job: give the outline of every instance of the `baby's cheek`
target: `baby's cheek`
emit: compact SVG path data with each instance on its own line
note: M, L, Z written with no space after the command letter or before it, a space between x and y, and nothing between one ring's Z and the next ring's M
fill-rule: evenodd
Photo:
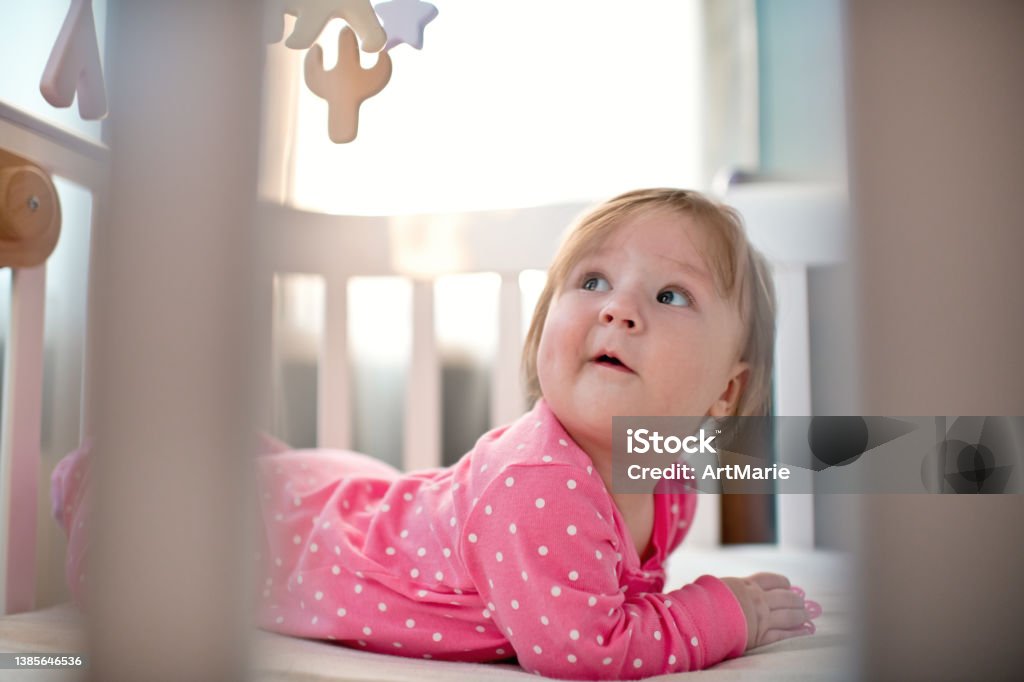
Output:
M552 320L549 316L541 335L538 348L537 363L538 374L543 382L544 374L549 375L557 370L562 362L565 351L564 347L567 340L558 320Z
M546 396L548 395L548 389L558 385L558 359L550 345L545 344L543 338L538 349L537 362L537 374L542 393Z
M713 399L711 387L690 371L677 370L673 372L666 372L660 377L661 381L657 388L648 391L648 398L654 403L661 406L668 406L669 413L681 416L696 416L703 415Z

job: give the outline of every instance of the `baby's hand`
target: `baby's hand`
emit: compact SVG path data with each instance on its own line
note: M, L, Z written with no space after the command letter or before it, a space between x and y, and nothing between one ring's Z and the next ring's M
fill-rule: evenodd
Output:
M804 592L799 588L790 586L789 580L784 576L771 573L759 573L745 578L726 577L721 579L733 592L740 604L747 622L747 650L797 636L814 634L815 628L811 620L821 615L821 606L815 602L804 599Z

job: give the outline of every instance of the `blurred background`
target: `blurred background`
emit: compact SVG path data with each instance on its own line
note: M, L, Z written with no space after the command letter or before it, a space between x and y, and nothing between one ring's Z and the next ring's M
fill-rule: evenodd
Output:
M253 45L262 16L250 3L180 4L93 2L113 113L103 124L48 106L38 94L38 79L69 3L0 1L0 120L42 131L113 171L111 184L70 171L54 174L64 213L63 237L47 268L36 603L41 607L65 601L62 535L49 518L48 473L88 432L86 391L90 251L144 226L181 234L183 243L132 242L140 273L174 263L168 282L211 270L196 259L212 254L233 265L198 290L226 306L202 319L228 320L222 311L250 303L235 285L253 256L242 244L258 222L245 183L251 180L259 205L329 216L354 229L378 218L397 223L427 214L476 220L483 213L540 208L554 244L574 210L634 186L673 185L723 193L725 177L848 188L850 229L829 259L806 270L808 408L812 414L1024 415L1024 366L1015 361L1023 344L1024 216L1016 195L1024 173L1023 4L1014 0L701 0L618 3L525 1L508 6L465 0L435 0L441 14L426 29L423 50L395 47L393 80L361 108L358 138L348 145L333 145L326 135L326 105L302 85L302 52ZM1024 599L1017 586L1024 564L1019 535L1024 509L1018 496L820 496L812 501L814 547L848 549L860 557L865 679L1011 679ZM344 288L351 447L401 465L414 331L410 317L416 291L415 262L405 275L355 277ZM437 440L442 463L457 460L494 421L490 368L501 355L493 323L504 279L493 271L460 273L444 241L411 249L436 275L432 293L443 420ZM321 442L319 373L330 284L314 272L281 273L271 284L275 326L266 429L295 447ZM201 324L169 307L124 321L186 336ZM516 271L522 324L544 282L543 266ZM156 212L129 202L132 172L169 196ZM224 240L189 249L217 208L230 217ZM132 102L148 67L166 80L145 105ZM209 135L180 124L199 101L209 103ZM0 342L7 346L10 270L1 271ZM181 380L228 382L186 358ZM318 39L331 65L341 22L333 21ZM157 310L179 292L155 288L145 308ZM110 350L132 363L130 340L107 337ZM173 184L194 174L187 200L170 196ZM774 541L770 524L753 540ZM103 208L112 226L96 227Z

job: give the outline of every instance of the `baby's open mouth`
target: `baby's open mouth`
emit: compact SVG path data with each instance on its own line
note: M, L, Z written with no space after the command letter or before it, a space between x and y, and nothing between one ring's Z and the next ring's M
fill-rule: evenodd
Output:
M593 361L599 365L612 369L628 372L632 372L631 368L616 357L606 354L601 354L596 356Z

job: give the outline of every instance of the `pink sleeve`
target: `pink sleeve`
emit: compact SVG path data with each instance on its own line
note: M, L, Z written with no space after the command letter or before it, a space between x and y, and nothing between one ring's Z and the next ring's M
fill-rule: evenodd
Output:
M89 544L86 526L89 514L88 498L91 442L87 439L80 447L60 460L51 474L51 512L56 521L66 533L68 539L65 569L67 583L73 599L79 607L85 608L85 563Z
M511 465L491 484L477 502L465 523L460 547L465 564L487 606L488 614L515 648L520 663L526 670L550 677L582 679L633 679L674 672L702 669L744 653L747 627L739 604L722 581L707 575L673 592L624 595L619 577L622 570L620 541L611 524L611 503L599 478L571 466L554 465Z

